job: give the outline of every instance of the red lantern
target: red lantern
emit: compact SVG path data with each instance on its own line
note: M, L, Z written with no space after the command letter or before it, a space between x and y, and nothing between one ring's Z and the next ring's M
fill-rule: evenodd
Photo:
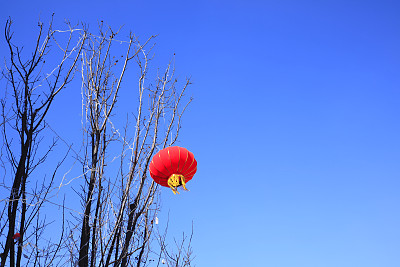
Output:
M197 170L197 162L191 152L184 148L176 146L166 148L158 152L153 158L150 164L149 170L151 176L155 182L163 186L171 188L174 193L175 194L180 192L177 191L177 187L182 186L185 191L186 189L186 183L192 179Z
M14 234L12 238L17 241L19 240L21 236L20 233L15 233L17 234Z

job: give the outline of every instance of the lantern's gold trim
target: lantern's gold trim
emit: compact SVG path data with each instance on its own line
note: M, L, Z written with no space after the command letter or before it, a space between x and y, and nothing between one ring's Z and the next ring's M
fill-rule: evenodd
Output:
M184 190L188 191L188 189L186 187L185 178L183 175L179 174L172 174L168 179L168 184L169 186L172 190L174 194L178 193L179 194L177 187L182 186Z

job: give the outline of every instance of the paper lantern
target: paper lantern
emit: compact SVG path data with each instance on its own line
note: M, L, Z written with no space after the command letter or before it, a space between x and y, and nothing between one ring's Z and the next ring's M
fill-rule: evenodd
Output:
M194 157L192 153L186 149L178 146L172 146L164 149L158 152L153 158L150 164L149 170L151 176L155 182L163 186L171 188L174 194L179 193L177 189L180 185L185 190L187 190L186 183L192 179L197 170L197 162Z
M20 237L21 237L20 233L15 233L17 234L14 234L12 238L17 241L19 241Z

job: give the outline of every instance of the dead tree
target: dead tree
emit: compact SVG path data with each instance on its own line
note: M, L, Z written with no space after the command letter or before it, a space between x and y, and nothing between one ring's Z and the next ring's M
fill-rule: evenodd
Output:
M43 155L38 155L42 137L42 132L46 127L45 119L56 97L67 85L72 79L86 35L83 31L75 39L75 28L68 24L68 29L63 33L53 30L51 21L47 31L42 23L37 24L39 30L32 54L28 56L23 52L23 46L16 45L13 41L12 20L8 19L6 23L4 33L9 55L3 74L6 84L2 91L3 96L1 100L2 114L2 140L6 158L3 163L8 165L7 180L12 181L11 185L5 182L1 185L10 192L7 200L2 202L7 215L2 217L0 232L2 239L1 267L5 266L8 258L10 266L20 266L26 231L37 218L38 213L51 186L55 173L50 180L39 188L28 189L28 182L36 167L43 163L52 149L52 145ZM48 74L44 73L43 68L50 55L59 59ZM21 236L17 242L18 248L15 262L15 247L13 236L18 231ZM59 34L68 35L66 42L61 45L56 42ZM35 204L30 205L26 199L30 199ZM16 222L17 215L21 219ZM53 45L53 52L49 49ZM35 196L28 198L28 194Z

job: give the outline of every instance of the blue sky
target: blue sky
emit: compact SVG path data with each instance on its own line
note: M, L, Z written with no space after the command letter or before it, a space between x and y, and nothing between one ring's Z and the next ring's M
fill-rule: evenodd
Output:
M194 248L196 266L349 267L400 267L400 74L400 3L395 1L157 1L24 1L11 1L1 4L0 16L3 26L8 15L14 19L16 36L33 37L38 16L45 22L53 11L58 25L65 19L75 22L82 21L94 27L99 19L115 27L122 25L143 39L158 33L155 65L163 67L176 52L177 75L182 78L191 76L193 83L190 94L195 98L184 117L180 144L193 152L198 162L198 173L188 185L190 192L175 196L167 190L162 194L164 217L169 211L171 233L176 235L188 230L194 221Z

